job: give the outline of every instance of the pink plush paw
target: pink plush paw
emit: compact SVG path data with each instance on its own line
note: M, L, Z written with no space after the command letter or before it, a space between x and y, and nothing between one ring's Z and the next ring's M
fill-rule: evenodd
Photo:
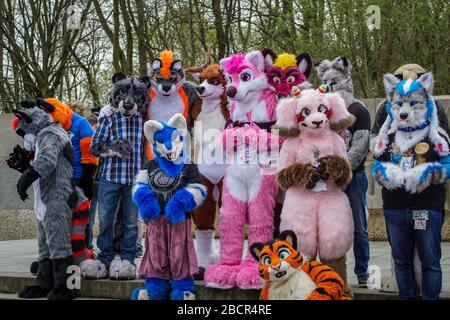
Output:
M260 289L263 287L263 283L259 275L258 264L253 262L243 262L239 267L239 271L236 278L236 282L237 286L241 289Z
M236 278L239 265L228 265L211 265L206 268L205 273L204 280L207 287L223 289L227 289L232 288L236 286Z

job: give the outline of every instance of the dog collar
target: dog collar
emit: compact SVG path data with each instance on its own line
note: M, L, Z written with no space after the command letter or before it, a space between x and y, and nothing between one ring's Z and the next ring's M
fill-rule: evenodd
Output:
M399 126L398 129L399 131L406 132L411 132L423 129L430 125L430 121L428 120L426 121L420 125L413 127L403 127Z

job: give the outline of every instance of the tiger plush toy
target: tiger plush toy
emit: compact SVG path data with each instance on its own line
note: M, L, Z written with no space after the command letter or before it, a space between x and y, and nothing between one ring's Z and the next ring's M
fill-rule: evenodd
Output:
M352 300L346 294L344 288L344 282L340 276L328 266L314 260L310 261L297 250L297 238L294 232L289 229L280 233L276 239L267 243L255 243L251 245L250 250L253 256L259 263L259 275L263 280L264 286L260 295L260 300Z

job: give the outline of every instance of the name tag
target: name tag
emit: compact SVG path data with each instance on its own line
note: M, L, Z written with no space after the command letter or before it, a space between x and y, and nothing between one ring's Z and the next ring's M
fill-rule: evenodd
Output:
M428 211L426 210L415 210L413 211L414 229L417 230L426 230L427 223L428 217Z

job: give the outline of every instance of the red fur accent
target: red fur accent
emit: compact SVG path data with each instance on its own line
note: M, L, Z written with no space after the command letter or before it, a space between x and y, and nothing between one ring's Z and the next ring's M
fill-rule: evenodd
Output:
M296 121L299 123L304 121L305 119L305 117L303 115L299 114L297 114L296 117Z
M80 240L84 241L86 236L84 233L82 234L71 234L71 240Z
M15 134L15 130L16 131L18 126L19 120L17 117L14 117L13 121L12 119L12 125L13 131Z
M327 113L325 113L328 119L332 117L333 113L333 111L330 107L326 112Z
M83 254L87 252L85 251L89 251L85 248L82 249L78 251L74 252L73 252L72 256L75 258L77 258L81 256ZM89 257L89 252L88 255Z
M86 200L84 201L75 208L75 212L79 212L89 210L90 206L90 201L88 200Z
M72 221L72 225L86 225L88 222L88 217L86 218L80 219L76 219Z

